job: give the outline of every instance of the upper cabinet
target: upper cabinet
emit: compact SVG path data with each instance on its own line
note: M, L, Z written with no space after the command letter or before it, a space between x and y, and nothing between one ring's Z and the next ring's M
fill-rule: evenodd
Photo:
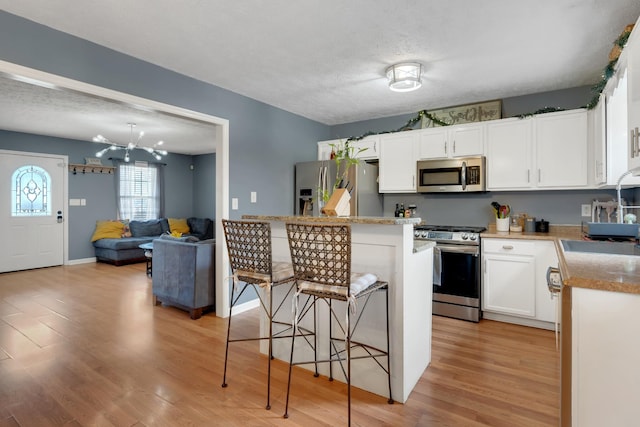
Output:
M624 59L626 59L627 71L627 99L628 141L628 169L640 167L640 27L640 18L631 34L623 51Z
M417 156L416 156L418 137L418 133L414 131L408 131L381 135L380 142L379 179L379 193L416 193L416 180L417 168L416 164Z
M418 153L418 159L433 159L459 157L482 155L484 152L484 124L464 124L445 127L430 128L420 130Z
M529 118L501 120L487 123L487 190L571 189L588 187L588 139L587 114L586 110L573 110L564 112L543 114Z
M366 137L361 140L350 142L350 146L353 147L356 158L364 160L374 160L379 158L380 146L380 135L372 135ZM346 141L346 139L337 139L335 140L322 141L318 142L318 160L329 160L334 147L341 147Z

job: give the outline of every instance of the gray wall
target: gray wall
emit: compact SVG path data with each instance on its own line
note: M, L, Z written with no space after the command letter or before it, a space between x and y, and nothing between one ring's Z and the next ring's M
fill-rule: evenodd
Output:
M215 213L216 201L215 197L216 179L216 158L215 154L206 154L193 157L193 215L197 217L205 217L215 219Z
M0 12L0 27L5 37L0 37L0 59L76 80L227 119L230 123L230 196L239 198L239 211L231 211L231 217L238 217L245 213L282 214L282 206L293 206L293 163L315 159L317 151L316 141L329 139L330 131L327 126L223 89L168 70L4 12ZM249 204L250 191L258 192L258 204ZM274 187L275 181L283 185Z

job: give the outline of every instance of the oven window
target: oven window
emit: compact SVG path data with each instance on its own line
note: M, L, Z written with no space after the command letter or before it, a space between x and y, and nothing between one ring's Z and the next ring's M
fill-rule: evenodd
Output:
M453 253L441 251L441 285L434 285L434 292L451 295L473 298L479 298L478 273L478 261L479 257L468 254Z
M449 185L456 185L460 184L459 171L461 171L457 168L447 168L449 169L425 170L421 171L421 176L420 185L424 186L428 186Z

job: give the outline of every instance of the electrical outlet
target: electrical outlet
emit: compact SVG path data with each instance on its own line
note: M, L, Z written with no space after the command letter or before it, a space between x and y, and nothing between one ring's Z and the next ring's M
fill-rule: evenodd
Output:
M253 191L250 193L250 197L251 203L257 203L257 192Z
M590 217L591 215L591 205L587 204L582 204L581 207L581 216L586 217Z
M232 198L232 210L238 210L238 198Z

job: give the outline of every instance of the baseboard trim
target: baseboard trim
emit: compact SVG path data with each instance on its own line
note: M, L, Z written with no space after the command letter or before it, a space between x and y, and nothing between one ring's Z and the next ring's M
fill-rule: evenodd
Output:
M232 315L235 315L248 311L257 307L259 307L260 303L258 298L255 299L235 306L234 306L232 310Z
M66 265L75 265L82 264L93 263L97 262L96 258L95 257L91 257L91 258L78 259L70 260L67 261Z

